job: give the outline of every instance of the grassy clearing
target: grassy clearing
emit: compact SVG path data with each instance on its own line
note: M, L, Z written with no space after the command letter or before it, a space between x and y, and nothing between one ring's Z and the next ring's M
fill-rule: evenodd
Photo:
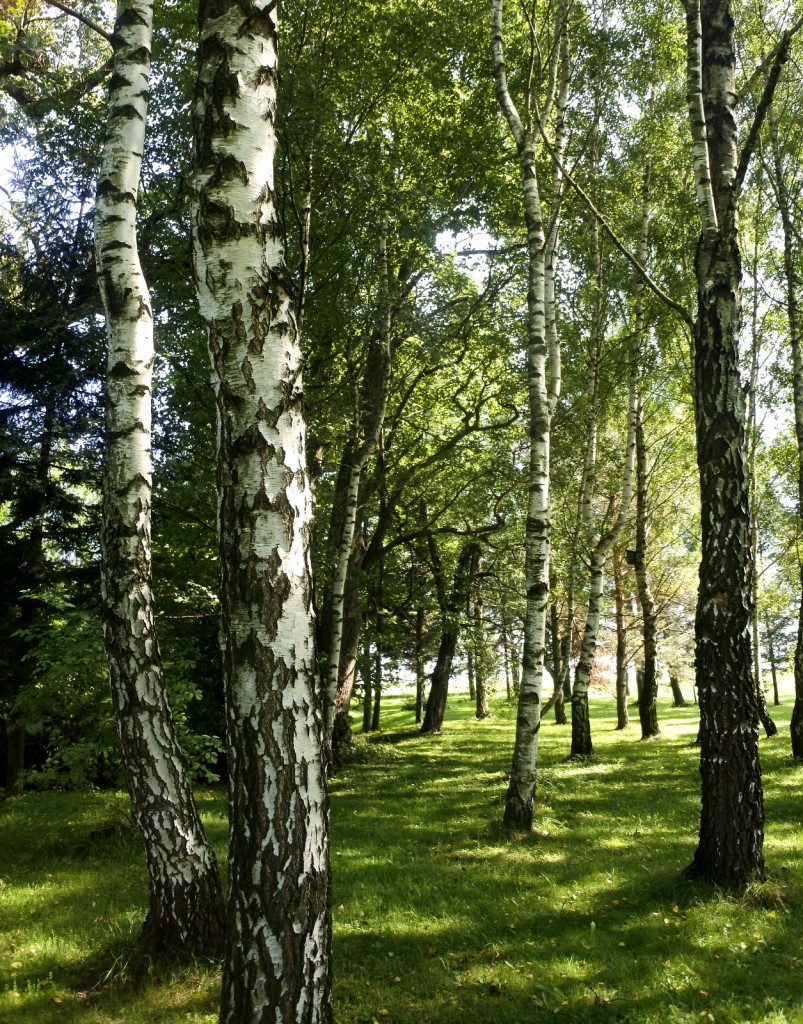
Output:
M544 724L539 779L538 831L531 836L505 836L499 826L514 720L513 709L497 703L493 719L475 722L467 699L451 700L445 733L439 737L419 737L401 699L386 701L383 734L357 744L351 760L332 785L336 1021L341 1024L508 1024L530 1022L803 1022L803 800L803 770L791 763L786 729L791 703L776 711L782 735L762 743L767 809L766 855L774 877L739 901L686 881L681 874L693 855L699 809L695 710L659 709L664 735L660 742L640 743L637 726L617 734L613 702L597 699L592 708L596 757L590 764L567 763L568 729ZM0 1023L209 1024L216 1020L218 974L215 965L133 965L129 959L145 900L145 878L136 838L127 830L91 837L126 802L119 794L34 794L4 803L0 818ZM202 811L222 860L225 841L225 798L219 790L199 793ZM113 983L92 990L100 968L112 970Z

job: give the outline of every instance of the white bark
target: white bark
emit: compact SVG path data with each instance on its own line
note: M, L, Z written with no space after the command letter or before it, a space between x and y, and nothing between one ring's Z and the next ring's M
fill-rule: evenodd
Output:
M595 654L600 621L605 561L627 522L632 499L635 470L639 354L644 325L637 322L630 354L630 373L626 443L620 503L614 523L605 531L596 531L593 503L597 456L597 402L600 350L603 330L601 297L603 284L601 242L598 225L594 220L594 294L592 318L592 332L588 367L589 409L581 504L581 516L589 558L589 590L585 625L572 693L572 755L588 756L593 752L588 707L588 693ZM646 246L646 224L643 220L642 231ZM642 314L639 301L637 319Z
M702 75L702 36L700 0L687 0L686 7L687 29L687 101L690 118L696 198L701 225L704 233L718 230L718 220L711 179L710 159L708 148L708 131L704 108L704 99Z
M343 526L338 545L337 558L331 586L331 631L328 644L326 674L325 732L327 742L331 742L336 706L343 632L345 595L349 563L356 525L360 484L367 464L378 444L382 431L390 393L391 371L391 335L392 319L387 244L389 225L388 215L384 212L379 250L381 311L380 352L378 379L364 381L363 391L370 391L370 409L365 409L361 401L356 412L356 432L358 436L354 447L346 494ZM371 370L370 356L365 373Z
M201 3L201 38L195 112L196 154L193 252L198 301L208 328L218 414L222 631L230 768L230 886L221 1021L233 1023L331 1021L328 812L322 757L322 720L316 685L309 543L313 503L306 465L300 346L287 286L273 180L276 144L277 30L274 5L225 2Z
M528 501L525 543L525 568L526 604L523 659L516 734L505 814L507 824L526 829L531 827L537 758L548 594L550 531L549 463L551 418L560 391L560 360L554 309L554 250L557 242L561 179L553 174L552 223L546 233L536 167L535 131L524 125L508 88L503 45L503 0L493 0L491 44L496 96L516 145L522 181L528 257L528 302L527 347L530 431L530 451ZM567 10L560 4L545 107L550 107L557 88L559 98L557 139L565 147L565 115L568 84L568 43Z
M214 955L219 950L222 928L220 886L214 856L206 840L192 798L166 697L156 634L151 577L151 386L154 355L153 326L149 294L139 261L135 223L149 90L152 7L146 0L120 0L114 35L114 65L109 96L109 117L96 196L95 225L96 260L108 336L106 436L102 546L104 625L112 691L127 778L146 849L150 878L150 910L144 933L147 941L156 946L166 943Z

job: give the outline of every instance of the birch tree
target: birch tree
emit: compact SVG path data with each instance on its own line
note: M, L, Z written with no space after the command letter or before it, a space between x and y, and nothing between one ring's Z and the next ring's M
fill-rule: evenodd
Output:
M277 83L277 18L275 4L203 1L200 10L199 68L194 111L196 137L193 218L193 261L199 307L207 326L218 419L219 546L221 569L221 620L229 763L229 889L221 1016L223 1024L305 1021L311 1024L331 1021L328 808L322 753L322 716L316 679L309 542L312 506L307 466L299 339L288 291L274 185Z
M657 617L648 571L648 473L644 418L643 372L639 366L637 382L635 435L636 455L636 529L634 565L638 596L642 617L643 657L643 677L638 699L639 716L643 740L659 735L657 715ZM645 162L642 190L642 216L638 252L639 262L646 267L650 212L649 206L650 192L651 160L649 156ZM636 284L635 317L634 330L639 337L643 336L645 328L644 297L645 283L639 278Z
M389 219L386 211L383 215L379 251L379 263L381 279L379 319L381 324L369 342L364 375L359 388L354 431L347 444L339 477L343 484L335 496L332 531L336 546L336 559L325 618L329 628L323 651L325 671L325 732L327 744L336 746L335 719L340 719L338 732L340 736L348 734L348 712L354 675L353 670L343 680L340 672L347 580L355 533L359 503L360 486L366 466L380 439L390 392L393 349L392 329L393 313L391 302L387 246L388 242Z
M769 119L771 150L771 177L783 233L783 267L789 344L792 358L792 392L797 458L797 493L798 515L803 522L803 355L800 336L798 276L796 266L796 234L793 216L793 200L790 190L777 114L773 105L769 108ZM803 564L799 570L801 595L798 618L798 630L794 658L795 701L790 725L792 753L795 758L803 760ZM772 640L772 634L768 629L767 634L777 703L777 688Z
M571 756L589 756L593 753L588 698L588 694L596 649L601 613L605 562L628 521L634 481L637 390L636 384L641 336L635 334L630 357L630 379L622 486L618 504L615 509L615 496L609 496L608 513L612 514L610 525L597 528L593 503L596 468L597 426L598 349L593 348L589 379L591 397L582 504L582 518L588 554L589 586L584 631L572 691L572 733Z
M758 747L758 712L750 643L753 568L750 539L750 499L745 446L745 403L738 366L742 276L738 232L739 196L762 123L787 54L791 36L787 31L773 56L764 91L740 153L737 140L734 25L728 0L688 0L686 7L687 49L687 95L700 232L695 259L697 310L693 334L697 452L701 497L702 543L696 623L696 671L700 708L702 805L699 841L690 872L734 889L763 874L763 796Z
M545 98L539 113L534 111L534 96L528 95L523 119L509 90L503 43L503 0L493 0L491 44L495 90L499 106L515 143L521 177L528 260L527 327L527 361L530 452L525 547L525 584L526 594L525 633L514 752L504 815L505 824L528 831L532 825L545 650L545 635L549 585L550 520L549 463L551 421L560 394L560 354L554 314L554 256L558 240L561 181L557 163L553 171L551 203L545 216L539 185L536 157L538 126L545 127L555 109L554 147L560 158L565 148L565 123L569 84L568 6L562 3L557 8L548 63L544 70L546 79Z
M151 572L151 386L154 355L152 315L147 287L139 263L135 222L149 88L152 6L145 0L120 0L112 43L114 54L108 105L109 115L96 196L95 225L96 266L106 317L108 343L102 558L104 630L112 693L127 780L148 861L150 896L143 937L149 947L168 945L215 956L222 946L222 894L215 858L205 836L193 799L166 697L155 624Z

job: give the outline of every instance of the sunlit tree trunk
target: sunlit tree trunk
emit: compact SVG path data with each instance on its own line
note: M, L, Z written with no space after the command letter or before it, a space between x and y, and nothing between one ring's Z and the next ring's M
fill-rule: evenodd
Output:
M150 947L170 946L215 956L221 949L223 940L222 892L216 863L196 810L166 696L156 632L151 577L151 385L154 354L150 299L139 261L135 221L149 89L152 7L141 0L120 0L113 40L114 64L109 93L109 115L96 197L95 241L98 276L106 317L108 342L103 522L101 542L104 631L112 694L127 781L139 830L143 836L149 872L149 908L142 939Z
M741 261L738 237L738 196L756 139L765 98L770 97L783 61L776 60L740 159L737 146L734 28L728 0L687 0L687 91L692 137L696 193L701 229L695 260L697 314L694 329L695 415L701 498L702 546L696 625L696 672L700 711L702 806L699 841L690 873L733 889L763 875L763 793L758 748L758 710L750 641L753 569L750 540L750 499L745 446L745 400L739 377L738 334L741 311Z
M309 557L312 505L307 465L299 339L289 297L273 179L276 143L277 31L275 6L227 0L201 1L199 63L194 113L196 139L193 217L193 259L198 303L207 326L217 410L222 641L229 759L229 890L221 1014L221 1024L329 1024L331 1020L331 942L328 808L322 750L323 725L315 662L312 583Z
M525 578L526 604L521 686L519 694L516 734L509 787L506 798L504 820L507 825L526 830L531 829L540 724L548 587L551 524L550 519L549 469L551 420L560 393L560 353L555 329L553 253L557 244L560 180L558 169L553 170L552 222L545 224L536 165L536 130L531 109L527 109L523 121L509 92L503 45L503 0L493 0L491 41L496 97L516 146L522 182L524 215L527 232L528 272L527 364L528 374L530 463L525 542ZM549 70L545 101L539 114L543 127L554 104L556 117L555 147L561 157L565 147L565 122L569 77L568 12L563 4L557 5L555 17L555 41ZM551 297L554 307L547 309Z
M758 207L762 206L763 197L759 193L754 233L751 344L750 373L748 389L747 437L751 519L750 534L751 558L754 569L753 578L751 632L753 663L753 676L755 684L759 718L768 738L777 734L777 727L769 714L762 679L758 610L759 584L758 540L758 520L756 504L756 463L759 434L756 395L758 380L760 345L760 334L758 324L759 308L758 253L759 230Z

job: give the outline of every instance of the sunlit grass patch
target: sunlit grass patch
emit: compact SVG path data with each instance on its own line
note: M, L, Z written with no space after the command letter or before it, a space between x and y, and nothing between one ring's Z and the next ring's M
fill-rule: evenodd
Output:
M497 701L493 718L478 723L466 697L451 699L442 736L420 736L408 701L385 697L381 735L360 737L331 787L336 1024L489 1024L633 1022L690 1024L703 1021L803 1024L803 799L803 771L788 757L788 704L777 715L782 734L760 745L765 774L769 878L737 898L688 881L682 874L694 851L700 808L696 708L660 707L662 738L642 744L637 723L617 732L613 701L591 700L595 758L587 763L568 761L569 729L543 723L535 827L532 834L510 834L500 826L516 709ZM99 823L125 819L126 799L121 793L33 794L4 803L0 818L0 1022L108 1024L209 1024L216 1019L219 974L215 965L137 962L135 941L146 903L145 868L138 837L125 826L92 840ZM218 788L198 793L201 809L223 866L226 829L226 795Z

